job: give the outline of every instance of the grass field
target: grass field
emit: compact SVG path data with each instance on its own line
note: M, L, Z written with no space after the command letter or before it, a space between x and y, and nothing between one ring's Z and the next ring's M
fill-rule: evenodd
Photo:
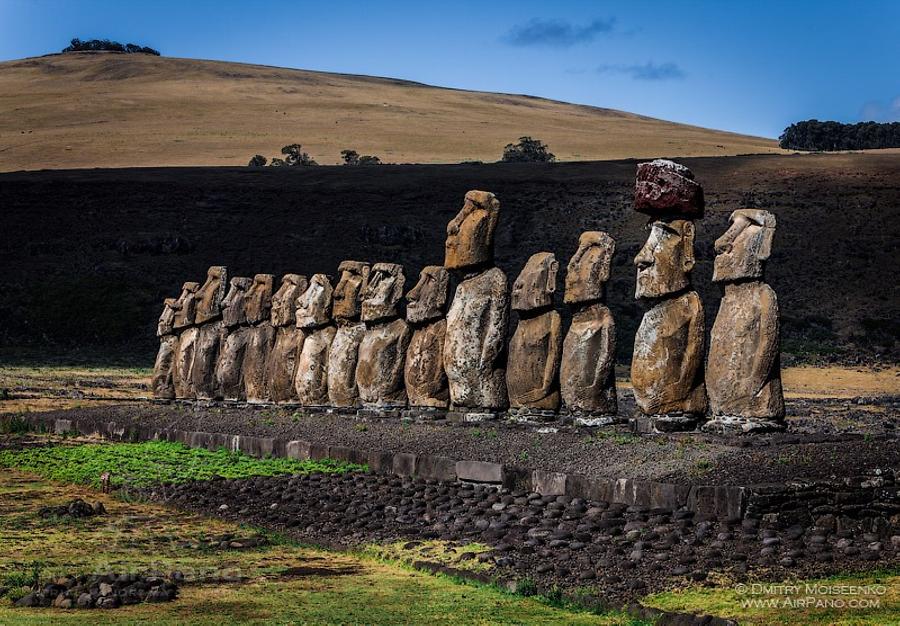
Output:
M245 165L253 154L278 155L283 145L298 142L321 164L339 163L341 149L350 148L395 163L456 163L467 160L497 161L506 144L525 134L544 140L561 161L661 156L722 156L746 153L781 152L775 141L668 122L620 111L571 104L526 96L440 88L395 79L325 73L227 62L104 53L79 53L32 58L0 63L0 172L24 169L196 165Z

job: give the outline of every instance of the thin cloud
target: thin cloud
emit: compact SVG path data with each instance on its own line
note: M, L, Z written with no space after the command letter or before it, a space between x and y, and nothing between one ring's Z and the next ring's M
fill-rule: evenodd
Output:
M534 46L542 46L563 48L592 41L601 35L613 32L615 25L614 17L609 19L595 19L586 25L580 26L561 20L551 20L533 19L527 23L515 26L502 39L508 44L521 47Z
M888 122L900 122L900 95L887 104L880 101L871 101L866 103L860 110L860 120L865 121Z
M648 62L644 64L620 65L601 65L596 68L596 73L615 73L627 75L636 80L654 81L673 80L677 80L685 78L686 74L677 64L670 62L658 64L652 62Z

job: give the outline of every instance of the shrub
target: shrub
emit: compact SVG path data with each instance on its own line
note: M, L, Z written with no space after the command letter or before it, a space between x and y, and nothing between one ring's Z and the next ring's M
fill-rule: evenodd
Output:
M78 38L73 38L68 46L61 51L64 53L82 51L108 51L130 53L130 54L139 53L159 56L160 52L152 48L144 46L140 46L132 43L124 44L106 39L95 39L83 41Z
M346 149L341 151L341 156L345 165L379 165L382 163L379 157L372 155L361 155L355 150Z
M285 160L277 157L273 157L269 165L271 167L281 167L286 165Z
M249 162L247 166L254 167L262 167L266 165L267 161L266 157L258 154L252 157Z
M556 160L555 155L548 151L548 146L541 141L527 136L522 136L516 144L511 143L506 145L503 151L501 162L551 162Z
M302 151L302 146L296 143L285 146L281 149L281 153L285 156L284 165L291 166L311 166L318 165L316 161L312 159L308 153Z

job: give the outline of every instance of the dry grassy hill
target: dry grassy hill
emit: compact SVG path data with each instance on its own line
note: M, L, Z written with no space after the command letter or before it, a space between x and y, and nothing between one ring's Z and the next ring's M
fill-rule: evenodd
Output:
M559 159L569 161L661 156L719 156L780 151L773 140L699 128L616 111L525 96L446 89L406 81L223 62L122 54L88 52L52 55L0 63L0 171L66 168L147 166L244 165L253 154L275 155L287 143L299 142L320 164L338 163L341 149L349 148L393 162L448 163L470 160L497 161L505 144L525 134L545 140Z

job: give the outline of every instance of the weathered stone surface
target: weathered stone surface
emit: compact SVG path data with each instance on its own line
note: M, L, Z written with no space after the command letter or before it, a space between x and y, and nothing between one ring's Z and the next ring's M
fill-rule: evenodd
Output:
M206 281L197 293L197 301L195 319L195 323L202 324L208 321L218 319L221 315L221 308L225 293L227 282L227 272L225 266L211 266L208 270Z
M155 362L151 384L153 396L160 399L175 399L174 370L174 362L178 344L178 336L173 334L165 334L160 337L160 345Z
M447 325L447 320L441 318L416 327L412 335L406 355L404 378L409 405L415 407L426 407L447 408L449 401L449 387L443 363L443 354Z
M779 317L777 298L771 287L762 281L764 262L769 258L775 227L775 217L765 210L744 209L732 213L730 229L715 243L717 254L715 262L713 281L725 283L725 293L712 329L706 378L713 420L707 427L713 430L731 430L748 431L781 428L785 412L780 372Z
M178 300L175 298L166 298L164 301L164 306L158 321L157 332L157 336L160 337L174 333L174 321L176 312L176 308Z
M503 479L503 465L496 463L477 461L457 461L455 466L457 477L461 480L466 481L492 483L501 483Z
M615 376L616 331L611 311L600 301L580 306L573 315L572 321L563 343L560 376L560 385L563 402L570 411L595 415L614 415L617 411Z
M280 287L272 297L271 319L273 327L294 326L296 321L295 313L300 296L304 293L308 286L308 281L305 276L291 273L283 275Z
M420 273L419 281L406 295L407 303L406 320L412 324L420 324L444 317L449 290L449 272L442 266L426 266Z
M456 461L448 457L427 455L418 455L416 462L416 467L415 471L417 476L426 479L430 479L444 481L454 481L457 479L456 470Z
M684 166L665 159L658 159L651 162L639 163L637 170L634 203L635 210L654 216L698 218L703 217L704 203L703 189L694 179L693 173Z
M567 408L574 413L596 417L614 415L617 410L614 367L616 342L615 325L610 311L602 302L605 295L605 284L610 278L611 260L616 248L615 240L605 232L587 231L580 236L578 248L567 265L565 302L573 306L573 318L563 344L560 383L562 398Z
M454 406L469 408L488 408L503 409L508 405L505 372L505 344L509 313L509 299L508 284L505 274L496 267L464 280L459 285L447 317L447 328L444 349L444 365L449 384L451 401Z
M448 224L445 248L445 261L444 266L448 269L462 269L480 266L492 262L493 254L494 234L499 217L500 203L492 193L474 190L466 194L463 207L454 219Z
M567 474L563 473L538 470L533 470L531 478L531 485L533 491L543 496L557 496L566 494Z
M258 274L254 276L253 283L248 291L246 295L245 311L248 324L254 325L265 321L270 323L270 314L272 303L272 295L274 276L270 274Z
M393 473L402 476L413 476L415 471L417 456L416 454L408 453L398 453L393 456L392 465L392 469Z
M225 330L222 320L207 321L199 327L195 346L192 373L192 381L195 398L202 400L209 400L222 396L219 392L216 377L216 370L220 348L225 336Z
M446 322L444 314L449 288L449 274L443 266L427 266L421 271L419 280L415 287L407 293L407 320L413 327L413 333L406 355L404 370L404 379L410 406L445 408L449 401L449 390L443 363L443 350L446 333Z
M194 325L196 306L196 294L200 285L196 282L187 282L183 284L181 294L174 304L175 312L173 320L173 327L176 331Z
M646 243L633 261L637 268L636 298L659 298L686 289L690 284L690 273L695 264L694 247L694 226L692 221L675 219L673 220L657 220L652 222L650 234Z
M519 321L510 342L506 375L510 407L550 410L558 410L560 401L558 373L563 339L561 317L552 307L558 271L558 262L552 253L541 252L531 256L514 284L512 292L512 309L519 311Z
M360 401L356 379L356 372L359 354L359 348L367 328L363 322L340 320L328 355L327 378L327 384L329 404L336 407L357 407Z
M224 399L233 401L246 399L243 381L243 368L244 354L251 329L246 326L234 326L226 333L221 347L215 375L219 391Z
M173 376L176 398L181 399L189 399L194 397L193 386L193 367L195 346L199 328L193 326L183 329L179 336L178 344L175 352Z
M368 263L350 260L341 262L338 269L340 276L338 284L334 289L333 298L333 319L355 320L359 318L361 306L361 297L366 288L371 267Z
M702 305L696 292L690 291L675 297L661 300L645 313L636 335L631 374L636 402L641 411L647 415L683 414L687 416L702 416L706 410L707 400L703 377L704 331L704 318Z
M252 279L245 277L233 277L230 281L230 287L222 303L222 317L225 327L229 329L246 323L246 313L245 309L247 292L253 284Z
M405 357L411 338L411 330L405 320L399 318L388 322L380 322L368 326L360 344L356 376L359 397L363 405L369 407L402 407L406 405L407 399L404 381L404 371Z
M244 382L244 388L247 401L251 403L268 402L268 389L266 383L266 360L274 344L275 330L268 319L256 325L248 327L248 335L244 355L242 371Z
M274 345L267 358L265 379L268 386L268 398L274 402L289 402L296 399L295 383L296 375L296 366L305 336L304 331L292 325L277 327Z
M399 316L398 305L403 296L405 284L405 277L402 265L391 263L376 263L371 269L365 289L360 295L361 301L361 320L367 323L393 319Z
M323 274L314 274L311 279L307 288L298 299L296 313L296 327L304 329L312 329L330 323L332 314L333 290L331 283L327 276Z

